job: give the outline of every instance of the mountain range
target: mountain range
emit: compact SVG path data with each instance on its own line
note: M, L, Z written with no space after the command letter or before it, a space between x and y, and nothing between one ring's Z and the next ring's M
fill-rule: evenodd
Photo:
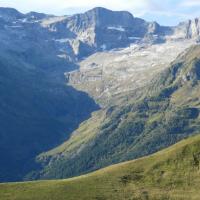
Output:
M29 180L66 178L83 174L114 164L148 155L174 144L180 140L200 132L199 110L200 106L199 92L200 68L200 48L199 44L200 28L200 19L189 20L173 27L162 26L155 22L147 22L142 19L134 17L131 13L124 11L113 11L98 7L81 14L61 16L48 15L34 12L23 14L12 8L0 8L0 91L1 95L0 104L0 182Z

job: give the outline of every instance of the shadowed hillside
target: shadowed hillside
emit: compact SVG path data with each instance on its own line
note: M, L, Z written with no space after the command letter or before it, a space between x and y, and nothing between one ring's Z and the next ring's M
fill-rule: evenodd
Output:
M35 166L34 159L39 153L46 151L60 144L67 139L72 131L78 127L79 123L90 117L91 112L99 108L88 95L83 92L79 92L71 87L66 86L64 79L64 75L60 75L66 66L73 67L67 62L63 63L63 67L56 57L50 57L55 63L47 68L41 68L43 60L37 55L32 63L27 61L28 57L14 52L5 45L2 45L0 52L0 135L0 181L15 181L19 180ZM63 69L57 70L57 79L53 78L54 70L59 66ZM29 47L36 52L35 46ZM33 57L33 52L29 56Z

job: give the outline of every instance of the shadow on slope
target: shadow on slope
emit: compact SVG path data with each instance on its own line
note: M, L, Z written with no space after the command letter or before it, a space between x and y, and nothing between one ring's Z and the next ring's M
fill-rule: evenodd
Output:
M77 128L80 123L90 117L92 112L100 107L85 93L77 91L74 89L65 85L64 78L61 77L61 72L64 68L54 77L58 78L53 79L55 70L41 69L37 63L40 57L35 57L35 60L31 62L27 61L21 54L17 54L9 50L10 51L1 51L0 60L0 139L0 181L15 181L22 180L24 175L37 166L34 163L34 158L40 153L53 148L69 138L70 133ZM54 68L60 64L55 60L54 60ZM70 63L63 63L64 65L70 67Z

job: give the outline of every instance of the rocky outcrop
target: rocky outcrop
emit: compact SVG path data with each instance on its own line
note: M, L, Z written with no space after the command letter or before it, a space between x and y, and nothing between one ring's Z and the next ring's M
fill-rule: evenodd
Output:
M200 20L199 18L195 18L195 19L180 23L177 27L174 28L174 36L178 38L190 39L195 38L193 39L198 39L200 35Z
M26 16L15 9L11 8L8 8L0 7L0 18L2 18L6 21L21 19L22 18Z

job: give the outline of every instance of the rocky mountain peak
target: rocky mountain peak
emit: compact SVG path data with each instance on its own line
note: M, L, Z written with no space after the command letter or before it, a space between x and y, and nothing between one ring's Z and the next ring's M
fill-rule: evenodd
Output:
M93 9L88 11L82 15L86 15L89 18L93 19L96 26L99 27L103 27L111 25L120 25L126 27L131 25L129 24L133 24L133 22L134 18L132 14L126 11L112 11L105 8L99 7L97 7Z
M189 26L188 36L190 37L194 37L199 36L200 30L200 19L198 18L196 18L192 20L189 20L188 24Z
M81 29L85 29L93 27L93 28L114 27L131 27L129 26L133 25L134 19L133 15L130 13L126 11L112 11L105 8L100 7L96 7L86 12L81 14L77 14L72 16L68 19L69 23L77 28Z
M200 34L200 18L196 18L191 20L191 19L184 22L182 22L176 27L175 28L175 34L179 36L180 37L181 37L189 39L194 38L198 38Z
M26 17L31 18L37 20L41 20L47 18L45 17L49 17L50 16L43 13L31 12L30 12L26 14Z
M158 32L160 28L160 25L156 22L153 22L149 23L148 29L148 33L152 33L153 34Z
M0 18L2 18L7 21L9 20L13 20L23 18L24 16L24 15L15 9L13 8L0 7Z

